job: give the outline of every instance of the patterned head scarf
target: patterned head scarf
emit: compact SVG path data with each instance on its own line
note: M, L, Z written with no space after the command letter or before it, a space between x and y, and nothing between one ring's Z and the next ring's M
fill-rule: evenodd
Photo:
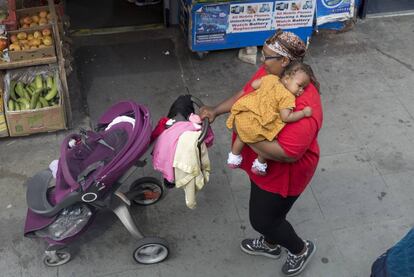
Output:
M297 60L301 61L305 55L306 51L306 46L304 42L295 34L291 32L285 32L280 29L279 28L274 35L265 41L265 45L270 49L279 55L289 58L291 60Z

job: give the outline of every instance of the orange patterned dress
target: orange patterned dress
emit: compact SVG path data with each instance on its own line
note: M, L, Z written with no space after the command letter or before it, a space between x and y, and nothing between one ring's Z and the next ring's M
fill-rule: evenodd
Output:
M265 140L273 141L285 124L281 119L279 111L283 109L293 109L295 106L295 96L289 91L285 87L281 82L278 76L270 74L262 77L260 88L253 92L242 97L235 102L231 109L231 113L226 123L227 127L231 129L235 128L240 139L246 143L253 143Z

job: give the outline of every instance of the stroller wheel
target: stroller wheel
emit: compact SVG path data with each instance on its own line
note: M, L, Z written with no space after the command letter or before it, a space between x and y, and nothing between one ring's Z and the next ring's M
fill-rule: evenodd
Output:
M129 190L126 194L127 198L139 205L146 206L154 204L159 201L162 197L164 193L164 186L160 183L158 179L151 177L144 177L138 179L132 183Z
M165 260L169 256L169 251L168 242L164 239L156 237L147 237L139 240L139 245L136 249L133 254L133 258L134 258L136 262L143 264L153 264L161 262Z
M71 257L71 255L68 251L62 250L57 250L55 251L46 251L46 253L43 260L44 264L49 267L54 267L62 265L70 261Z

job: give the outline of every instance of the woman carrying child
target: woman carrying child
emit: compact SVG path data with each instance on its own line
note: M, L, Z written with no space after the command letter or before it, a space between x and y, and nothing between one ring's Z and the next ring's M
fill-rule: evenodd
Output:
M299 120L286 124L279 132L272 131L277 138L270 141L266 139L253 143L249 143L243 147L240 153L242 160L238 166L248 174L251 184L249 208L249 216L252 227L262 235L257 239L246 239L241 242L241 249L248 254L265 256L276 259L281 256L281 246L288 250L288 255L281 271L288 276L298 275L305 268L316 249L314 243L309 240L304 240L299 237L291 225L286 219L286 215L309 183L316 169L319 159L319 147L317 141L317 134L322 125L323 118L321 101L316 82L312 72L302 71L310 78L310 82L303 82L302 85L309 83L295 99L295 108L283 105L278 111L288 108L290 113L302 113L304 117ZM242 90L214 107L204 106L201 110L201 118L207 117L212 123L215 117L229 112L239 98L246 97L258 87L257 81L266 76L273 75L280 77L283 85L283 73L292 61L301 61L305 55L306 49L304 42L294 33L278 31L266 41L263 47L262 58L263 64ZM252 164L258 157L263 161L267 161L266 174L259 174L252 172ZM305 114L308 109L304 107L310 107L311 115ZM238 131L238 122L233 120L236 130ZM238 137L233 133L233 142Z

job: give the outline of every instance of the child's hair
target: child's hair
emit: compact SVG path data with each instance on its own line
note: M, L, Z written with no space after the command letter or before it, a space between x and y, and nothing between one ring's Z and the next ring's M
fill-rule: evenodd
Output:
M320 85L316 78L312 69L309 65L298 61L291 61L287 67L285 69L283 73L283 76L293 76L296 72L301 71L308 75L310 79L310 80L317 89L319 93L320 87Z

